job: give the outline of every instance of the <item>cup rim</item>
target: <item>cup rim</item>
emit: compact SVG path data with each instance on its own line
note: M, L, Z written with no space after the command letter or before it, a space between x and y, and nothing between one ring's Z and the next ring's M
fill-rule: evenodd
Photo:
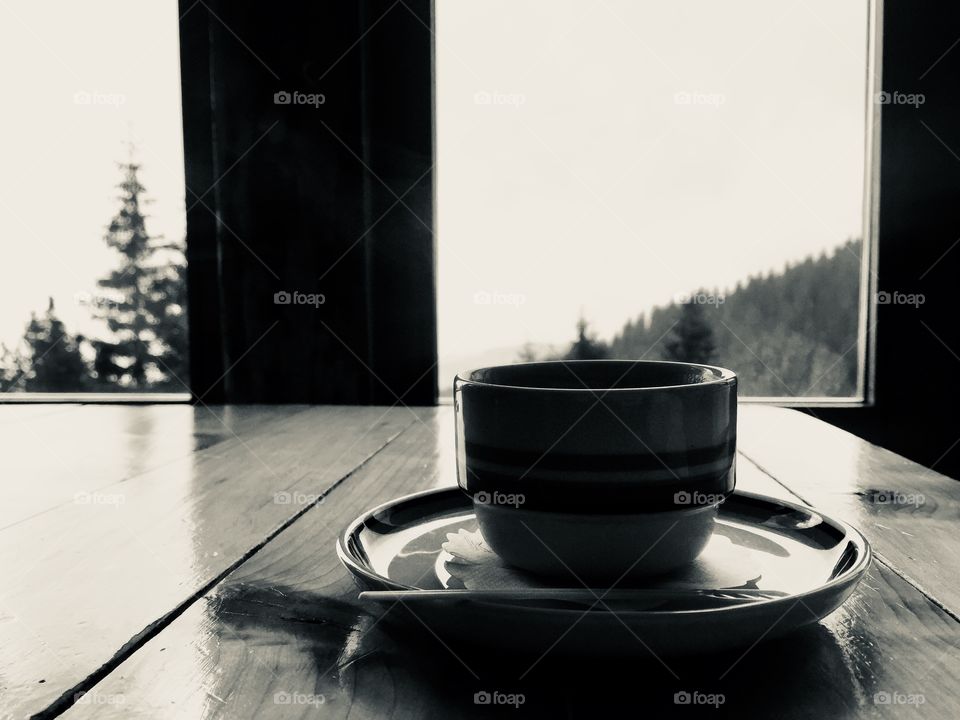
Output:
M526 391L591 394L604 393L640 393L737 384L737 374L730 369L706 364L671 361L608 359L594 360L555 360L514 363L486 366L457 372L454 379L455 391L458 385L466 384L513 391ZM567 388L527 385L512 385L472 379L470 376L480 372L502 368L526 366L572 366L597 365L600 364L614 364L631 365L627 372L634 367L642 365L651 366L670 366L692 368L713 373L716 377L702 382L637 387L589 388L590 387Z

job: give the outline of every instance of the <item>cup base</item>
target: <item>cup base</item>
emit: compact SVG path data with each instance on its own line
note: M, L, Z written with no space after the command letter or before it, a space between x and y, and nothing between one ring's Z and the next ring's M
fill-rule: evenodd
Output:
M529 510L474 502L474 508L480 529L490 548L508 564L537 574L577 581L628 584L634 580L670 572L693 562L705 548L713 532L718 505L663 512L609 515L590 515Z

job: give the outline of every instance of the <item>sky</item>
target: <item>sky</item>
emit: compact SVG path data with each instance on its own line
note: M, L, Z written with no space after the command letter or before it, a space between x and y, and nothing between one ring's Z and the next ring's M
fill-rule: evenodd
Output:
M0 137L0 243L0 340L9 346L17 343L32 312L44 313L50 295L70 331L88 333L99 328L82 302L117 260L103 241L104 229L118 208L116 184L122 179L117 163L128 159L128 142L137 145L136 159L143 164L141 179L153 201L148 207L148 231L174 241L184 239L184 189L177 4L174 0L98 0L94 2L6 0L0 3L0 82L5 98Z
M645 3L623 0L437 0L438 310L442 384L450 363L503 362L522 343L569 343L581 311L601 337L608 339L632 316L700 286L727 288L751 274L772 269L859 236L862 228L868 4L807 0L779 3L751 0Z

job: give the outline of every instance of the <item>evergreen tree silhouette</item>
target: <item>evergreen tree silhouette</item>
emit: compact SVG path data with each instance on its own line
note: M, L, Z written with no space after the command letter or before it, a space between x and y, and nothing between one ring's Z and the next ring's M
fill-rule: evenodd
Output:
M9 392L23 389L21 382L29 368L28 360L18 351L0 342L0 392Z
M80 352L79 346L83 340L82 336L74 336L67 332L63 322L56 316L53 298L50 297L47 312L40 318L33 314L26 328L23 339L26 350L15 362L21 370L19 378L10 378L10 389L15 390L18 386L28 392L81 392L89 389L90 381L89 370Z
M120 209L109 224L104 241L119 254L120 265L97 284L108 292L97 297L94 303L96 316L105 320L113 336L112 340L91 340L96 353L94 367L99 383L131 390L154 389L181 390L186 378L187 351L185 264L182 247L164 242L162 237L149 235L146 226L144 187L138 179L140 165L131 160L120 165L123 175L120 190Z
M607 345L591 336L588 331L588 323L582 316L577 323L577 340L572 343L570 348L563 359L568 360L584 360L605 359L609 357L609 351Z
M672 330L670 338L665 342L663 357L667 360L710 364L716 362L716 343L713 330L705 315L704 305L688 302L683 305L679 320Z

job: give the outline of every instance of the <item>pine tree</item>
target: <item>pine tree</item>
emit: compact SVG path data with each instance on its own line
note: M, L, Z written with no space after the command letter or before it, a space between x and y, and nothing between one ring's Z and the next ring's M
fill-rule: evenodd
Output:
M536 348L533 343L526 342L520 350L517 357L517 362L533 362L540 359Z
M21 382L29 369L29 363L22 353L17 350L9 348L4 344L0 342L0 392L9 392L23 389Z
M671 336L665 343L664 359L676 361L711 364L716 360L716 344L713 330L705 315L704 305L692 302L688 302L682 306L680 318L671 332Z
M149 236L143 209L145 189L138 179L140 165L132 161L120 165L124 177L119 186L121 207L108 226L104 241L121 256L119 266L97 284L108 291L96 299L94 304L98 318L105 319L113 339L92 341L96 354L94 366L99 383L132 390L155 389L182 389L180 381L186 382L186 311L185 264L181 247L163 242L162 236Z
M54 302L50 297L47 312L39 319L34 313L26 328L23 340L26 350L24 354L6 352L19 357L14 362L21 370L19 378L10 378L10 390L19 387L28 392L81 392L89 389L90 380L88 368L80 352L80 344L83 340L82 336L74 336L67 332L63 322L56 316Z
M577 332L578 336L577 340L573 343L563 359L568 360L583 360L606 359L609 355L609 350L606 344L590 336L588 332L588 324L585 319L581 317L577 324Z

